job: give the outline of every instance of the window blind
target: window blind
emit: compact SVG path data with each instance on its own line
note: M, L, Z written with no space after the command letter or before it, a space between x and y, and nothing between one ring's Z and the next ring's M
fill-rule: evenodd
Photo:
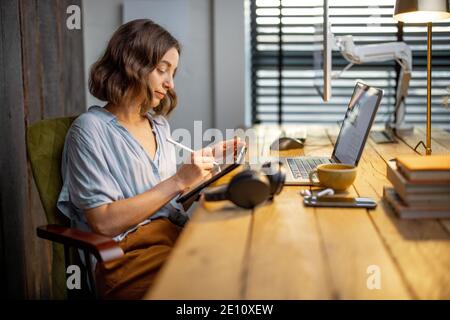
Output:
M314 87L313 49L314 24L318 22L323 9L321 0L250 0L251 24L251 33L252 123L259 123L310 123L335 123L343 118L356 81L360 79L369 84L383 89L385 94L375 119L376 123L383 123L393 116L397 78L400 71L399 66L393 61L356 65L336 79L332 79L332 97L329 102L324 102ZM335 36L352 35L356 45L360 45L394 41L404 41L411 47L413 54L413 71L406 103L406 121L410 123L424 125L426 117L426 26L410 24L400 25L392 17L395 0L329 0L329 16L331 24L331 30ZM432 126L450 128L450 108L447 103L450 87L450 22L433 23L432 88ZM348 63L338 51L333 51L332 58L333 72L341 71Z

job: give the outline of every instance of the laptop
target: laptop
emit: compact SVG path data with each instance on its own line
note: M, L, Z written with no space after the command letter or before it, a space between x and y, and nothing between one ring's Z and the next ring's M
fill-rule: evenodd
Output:
M341 126L339 134L335 144L331 158L327 157L314 157L310 156L300 157L288 157L280 159L287 169L285 185L311 185L318 182L316 177L312 184L309 178L309 172L313 170L317 165L325 163L343 163L357 166L363 150L383 94L382 90L357 82L350 100L346 114Z

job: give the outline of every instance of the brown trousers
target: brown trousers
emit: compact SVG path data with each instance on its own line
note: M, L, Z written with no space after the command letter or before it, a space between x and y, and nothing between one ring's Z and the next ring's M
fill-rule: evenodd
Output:
M97 287L102 299L141 299L152 285L158 272L168 257L182 228L174 224L167 218L156 219L145 225L140 227L135 231L127 235L119 244L124 252L124 256L116 260L105 263L98 263L95 270Z

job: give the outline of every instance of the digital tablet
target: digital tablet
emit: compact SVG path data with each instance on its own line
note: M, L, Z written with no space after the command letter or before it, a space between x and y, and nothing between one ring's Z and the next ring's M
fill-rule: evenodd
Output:
M238 151L235 161L231 164L227 161L223 164L219 165L220 170L215 168L215 172L212 177L205 181L201 181L198 185L192 187L187 190L176 199L176 202L181 203L186 201L192 197L197 194L204 188L208 186L220 178L233 170L242 164L245 157L246 147L241 147Z

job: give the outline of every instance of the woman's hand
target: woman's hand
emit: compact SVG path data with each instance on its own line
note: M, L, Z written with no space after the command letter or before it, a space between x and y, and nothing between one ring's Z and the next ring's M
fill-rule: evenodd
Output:
M133 197L119 200L90 209L85 210L86 218L89 225L95 232L112 237L124 232L133 226L138 224L153 214L175 197L182 191L210 176L214 160L211 147L193 152L187 162L181 166L175 175L159 183L155 186L144 192Z
M214 161L213 150L208 147L203 149L193 152L187 162L181 166L175 176L178 184L182 190L184 190L192 186L205 179L211 178L211 172L214 167Z
M221 164L233 163L237 154L236 154L244 145L245 147L245 142L238 137L232 139L221 141L215 144L211 147L213 155L216 161Z

